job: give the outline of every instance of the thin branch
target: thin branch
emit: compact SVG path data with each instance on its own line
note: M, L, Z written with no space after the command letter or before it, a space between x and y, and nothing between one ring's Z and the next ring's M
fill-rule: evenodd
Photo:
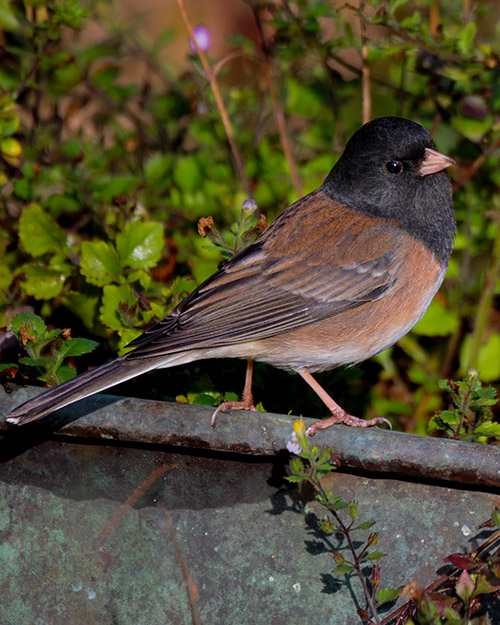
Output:
M273 109L284 154L287 161L295 190L298 196L302 196L302 186L296 161L293 152L287 127L285 115L276 90L273 74L272 59L270 50L265 38L258 7L252 7L255 21L260 40L260 46L264 57L263 61L266 80L269 90Z
M214 76L217 76L219 72L226 63L236 58L243 57L248 57L247 53L243 50L235 49L227 54L214 65L212 69ZM261 62L262 62L262 59L255 59Z
M351 554L353 559L352 561L362 587L364 594L373 616L377 625L382 625L376 607L373 597L368 588L365 578L361 569L359 558L350 535L350 529L343 522L336 510L329 508L330 512L334 518L347 542ZM328 501L328 496L320 480L315 480L310 478L311 483L320 491L325 501Z
M114 528L120 520L139 500L147 491L153 483L157 481L163 474L172 469L177 468L178 464L164 464L151 472L150 474L134 491L119 507L112 517L104 526L99 533L97 540L99 546L102 546L109 534Z
M483 153L477 157L469 167L465 171L462 175L460 179L454 182L453 189L455 191L466 183L470 178L474 176L477 171L488 157L493 154L493 152L500 148L500 138L499 138L485 149Z
M205 54L198 45L193 28L184 5L184 0L177 0L184 21L190 37L204 70L212 90L233 155L239 174L248 196L251 197L251 186L248 178L245 173L242 159L235 141L231 124L219 87L216 76Z
M500 224L497 222L497 232L494 244L492 263L486 279L486 283L482 291L479 304L476 315L471 342L471 346L468 367L477 367L478 363L479 355L482 344L488 318L492 303L497 282L500 272Z
M365 4L364 0L360 0L359 15L360 24L361 44L362 74L362 119L364 124L371 120L371 98L370 75L370 70L368 62L368 57L369 53L366 33L365 10Z
M196 605L196 601L198 597L198 590L190 572L182 556L181 550L175 534L174 528L167 510L163 504L159 503L157 505L162 512L166 526L176 554L187 590L192 619L193 625L200 625L201 623Z
M265 67L266 76L275 117L282 146L289 168L295 190L298 196L302 196L302 186L296 161L294 157L286 123L286 119L276 92L275 85L272 74L272 67L266 62Z

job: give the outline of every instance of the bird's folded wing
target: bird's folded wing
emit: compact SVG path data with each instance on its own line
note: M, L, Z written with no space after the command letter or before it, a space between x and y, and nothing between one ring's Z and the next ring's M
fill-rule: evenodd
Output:
M163 321L129 345L137 348L129 357L156 357L183 349L221 346L265 338L337 315L342 312L381 298L394 287L400 265L404 260L405 236L395 225L375 223L370 217L361 214L356 218L342 221L343 213L331 206L315 217L316 223L308 224L287 214L294 204L253 244L236 256L222 269L195 290ZM287 218L288 245L282 234L275 236L281 217Z

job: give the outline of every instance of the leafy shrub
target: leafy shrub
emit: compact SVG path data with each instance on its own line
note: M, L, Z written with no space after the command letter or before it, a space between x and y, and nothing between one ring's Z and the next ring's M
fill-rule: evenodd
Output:
M442 405L436 380L464 374L471 365L479 369L482 380L495 383L500 379L500 325L498 311L500 249L499 210L500 68L494 24L498 9L492 0L472 9L468 3L430 4L423 0L363 1L359 9L320 0L249 4L250 38L235 32L226 58L205 58L208 69L193 52L190 69L184 72L163 62L162 52L173 42L170 30L154 41L106 14L103 6L82 0L66 0L32 5L5 4L0 14L5 45L0 72L0 326L8 328L17 312L27 310L40 314L49 328L70 326L75 332L103 340L111 357L144 329L163 317L187 292L216 269L223 254L196 233L197 220L211 215L231 248L241 205L250 195L270 219L295 198L319 185L341 152L346 140L367 116L398 115L409 117L431 129L440 150L453 156L459 164L452 173L459 233L445 284L414 332L364 366L363 377L356 368L324 374L322 381L348 410L359 415L365 411L398 418L400 428L424 433L429 416ZM288 375L266 369L264 405L269 409L301 411L324 410L305 389L295 390ZM201 363L192 366L189 384L170 393L239 390L239 380ZM97 23L107 35L97 43L79 36L89 22ZM221 103L214 93L214 82L226 107L233 137L221 121ZM131 61L140 62L144 77L135 81L127 73ZM237 148L242 167L234 166Z

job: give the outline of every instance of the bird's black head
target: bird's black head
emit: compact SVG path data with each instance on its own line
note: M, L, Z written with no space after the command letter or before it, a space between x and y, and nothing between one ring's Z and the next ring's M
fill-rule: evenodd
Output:
M399 117L385 117L369 122L357 131L348 142L344 152L324 182L323 189L329 196L357 210L379 217L397 221L414 236L424 241L442 263L447 264L451 252L455 230L450 181L444 170L423 175L427 148L436 149L429 132L415 122Z

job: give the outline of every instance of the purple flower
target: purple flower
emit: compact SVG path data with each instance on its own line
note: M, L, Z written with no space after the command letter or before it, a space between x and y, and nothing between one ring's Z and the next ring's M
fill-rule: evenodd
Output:
M291 438L287 441L286 446L286 448L289 452L297 455L301 453L302 449L298 441L297 436L295 430L292 434Z
M211 32L207 27L203 26L198 26L193 29L195 39L198 46L203 52L207 52L210 46L211 38ZM189 43L192 51L196 53L196 49L192 39L190 39Z

